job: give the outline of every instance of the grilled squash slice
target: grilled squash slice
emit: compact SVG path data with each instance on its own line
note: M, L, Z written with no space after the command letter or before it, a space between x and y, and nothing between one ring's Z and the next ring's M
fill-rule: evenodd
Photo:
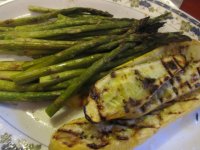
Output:
M127 67L123 68L111 73L111 74L106 76L102 79L96 83L92 89L88 98L88 103L85 108L85 114L87 119L93 122L99 122L102 120L108 120L124 118L133 118L134 116L133 111L137 110L137 108L144 104L156 90L158 90L164 82L170 79L184 68L186 64L186 61L184 57L180 55L173 56L165 57L160 60L142 64L131 67Z
M159 129L165 126L174 120L184 115L189 113L196 108L200 107L200 90L190 95L182 98L175 102L169 103L166 107L156 111L156 112L146 115L137 121L134 125L127 127L128 126L109 124L102 124L98 125L90 123L84 118L77 119L70 122L64 125L55 132L51 140L49 147L50 150L88 150L93 149L108 150L132 150L137 146L141 144L148 138L155 134Z

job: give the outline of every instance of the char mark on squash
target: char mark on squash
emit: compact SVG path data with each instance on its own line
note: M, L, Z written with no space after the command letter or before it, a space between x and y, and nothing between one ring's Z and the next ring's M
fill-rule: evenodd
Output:
M162 59L161 58L162 65L163 65L170 76L173 77L173 73L170 71L177 70L178 68L174 60L175 59L173 59L169 61L165 61Z
M197 67L197 70L200 77L200 67Z
M108 145L110 143L107 141L101 141L103 142L99 144L93 143L87 144L88 147L94 149L99 149L104 147Z
M110 74L111 78L115 78L116 76L116 72L114 71L113 70Z
M176 57L173 57L173 59L178 66L183 70L184 70L184 66L182 66L179 62ZM184 57L184 60L186 60L186 57L184 55L180 55Z
M99 100L100 96L100 94L95 87L92 87L91 91L90 89L90 94L89 95L91 98L92 99L96 101Z

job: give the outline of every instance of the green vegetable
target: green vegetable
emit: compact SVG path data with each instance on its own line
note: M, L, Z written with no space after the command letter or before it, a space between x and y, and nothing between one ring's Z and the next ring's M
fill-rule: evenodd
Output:
M0 71L0 79L7 80L12 80L12 76L13 76L21 72L22 71Z
M0 61L0 70L3 71L17 71L22 70L22 65L26 63L27 62L21 61Z
M69 47L78 43L77 41L61 41L43 40L34 39L22 38L17 38L19 39L9 40L0 40L0 48L3 48L11 50L23 50L27 49L32 50L30 49L36 50L38 50L37 49L42 51L47 50L58 50L65 49Z
M5 39L22 38L33 38L42 39L46 39L54 37L57 37L65 35L71 36L72 35L79 35L82 33L94 31L105 30L110 29L123 28L131 26L134 22L120 21L118 22L111 22L100 24L89 25L85 25L69 27L62 28L49 30L35 31L25 32L27 31L15 31L5 32L1 34L0 39ZM138 22L137 20L136 24Z
M61 72L61 71L66 70L78 68L83 68L88 66L95 61L99 59L104 55L102 54L97 54L93 55L85 57L78 59L71 60L55 65L51 65L53 66L46 67L39 69L32 70L30 71L28 70L17 75L13 77L14 81L18 80L21 84L21 80L23 83L26 82L32 81L34 80L42 76L43 76L54 73ZM25 80L27 81L22 81Z
M48 8L39 6L29 5L28 7L29 11L41 13L47 13L52 12L57 10L58 9Z
M71 14L75 14L90 13L94 15L99 15L111 17L113 16L107 12L105 12L98 10L90 8L76 7L72 7L74 8L63 9L48 13L43 14L38 16L34 16L21 18L15 19L10 19L3 21L0 22L0 26L19 26L21 25L32 24L47 21L49 19L57 17L58 14L68 15Z
M60 94L61 96L62 91L43 92L6 92L0 91L0 102L23 102L38 101L42 101L51 100L59 96Z

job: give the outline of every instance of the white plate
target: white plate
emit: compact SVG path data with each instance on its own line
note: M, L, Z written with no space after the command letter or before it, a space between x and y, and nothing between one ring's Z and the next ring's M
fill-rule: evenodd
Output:
M155 0L144 1L134 0L111 0L107 1L99 0L44 0L17 0L0 6L0 19L3 19L16 17L30 15L27 9L27 5L37 5L56 8L79 6L91 7L108 11L118 17L133 17L138 19L147 15L156 16L163 13L167 10L173 11L173 17L161 31L181 31L195 39L200 39L200 23L188 15L159 2ZM10 147L14 150L14 147L22 148L33 147L37 149L47 149L51 135L55 129L62 125L66 121L81 115L83 115L79 112L68 109L61 111L60 116L50 120L47 116L44 111L47 104L45 101L41 103L6 104L0 104L0 147L3 149ZM137 148L137 150L167 150L171 149L178 150L200 150L200 143L198 140L200 137L200 122L195 121L197 111L186 117L180 119L163 129L142 145ZM0 56L1 60L10 59L23 59L25 58L20 58L5 56Z

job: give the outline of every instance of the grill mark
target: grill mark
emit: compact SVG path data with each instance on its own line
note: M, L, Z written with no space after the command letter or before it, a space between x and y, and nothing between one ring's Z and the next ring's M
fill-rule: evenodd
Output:
M134 71L135 75L140 75L140 72L137 70Z
M123 136L117 135L116 138L118 140L129 140L128 136Z
M75 145L75 143L71 144L70 144L66 142L61 142L65 145L66 145L71 148L72 147Z
M128 103L132 106L134 106L135 107L140 105L141 103L141 101L137 100L132 99L134 98L129 97Z
M173 59L178 66L183 70L185 68L181 66L179 62L176 58L176 57L173 56ZM184 55L181 55L184 57L185 61L186 59Z
M89 95L93 101L94 100L97 101L100 97L100 95L95 87L93 87L90 92Z
M188 81L186 81L185 83L191 90L192 88L192 87Z
M159 114L157 116L160 121L163 121L163 119L161 115L162 114L157 113Z
M173 70L177 70L178 68L175 61L174 60L173 58L171 61L166 62L167 67Z
M57 135L53 135L53 139L57 140L62 139Z
M200 100L198 98L194 97L195 98L190 98L181 100L177 100L176 102L180 102L193 101Z
M157 128L155 126L151 125L135 125L135 128L137 129L148 128L152 128L150 129Z
M197 67L197 71L200 77L200 67Z
M171 77L167 76L164 78L164 81L168 81L170 78Z
M111 78L115 78L116 76L115 70L114 72L113 70L110 74Z
M200 87L200 83L196 83L195 86L195 88L199 88Z
M176 82L181 82L181 77L180 76L177 76L174 78L178 81Z
M161 98L156 98L156 100L159 104L160 103L161 106L163 102L163 99Z
M130 111L130 110L126 104L126 101L124 99L123 102L125 105L124 104L124 109L125 113L129 113Z
M84 114L86 119L90 122L93 123L97 123L93 121L87 113L86 108L86 106L84 106L83 109Z
M195 73L194 72L191 76L192 78L192 82L194 82L198 80L199 80L199 75Z
M71 130L61 129L63 128L59 129L56 131L61 132L62 132L73 135L74 136L79 137L85 132L78 133L80 132L75 132Z
M177 88L173 86L172 88L175 94L178 96L179 92L178 94L178 89Z
M173 78L169 80L169 83L173 86L174 85L174 81Z
M159 100L162 105L163 101L163 98L162 97L157 99Z
M182 113L183 112L169 112L166 114L171 115L178 115Z
M141 110L143 111L144 114L148 109L148 106L152 104L150 100L149 102L142 107L141 106ZM161 98L156 98L156 101L161 104L158 105L162 105L163 103L163 99ZM154 110L149 110L152 111ZM154 107L154 109L155 109L155 108Z
M139 110L143 113L147 111L146 110L147 104L146 104L141 107L137 109L141 109Z
M87 125L89 123L85 121L86 122L77 122L74 124L79 125Z
M172 73L171 73L166 64L163 60L162 58L161 61L161 62L164 67L170 76L173 77Z
M123 105L125 113L130 113L130 111L132 107L136 107L141 105L141 101L139 100L134 100L133 98L129 97L128 101L124 100L123 99L124 107Z
M150 93L152 94L160 87L157 85L152 85L150 89Z
M103 141L105 142L101 141L104 142L100 144L90 143L92 144L87 144L88 147L94 149L99 149L104 147L110 143L107 141Z

